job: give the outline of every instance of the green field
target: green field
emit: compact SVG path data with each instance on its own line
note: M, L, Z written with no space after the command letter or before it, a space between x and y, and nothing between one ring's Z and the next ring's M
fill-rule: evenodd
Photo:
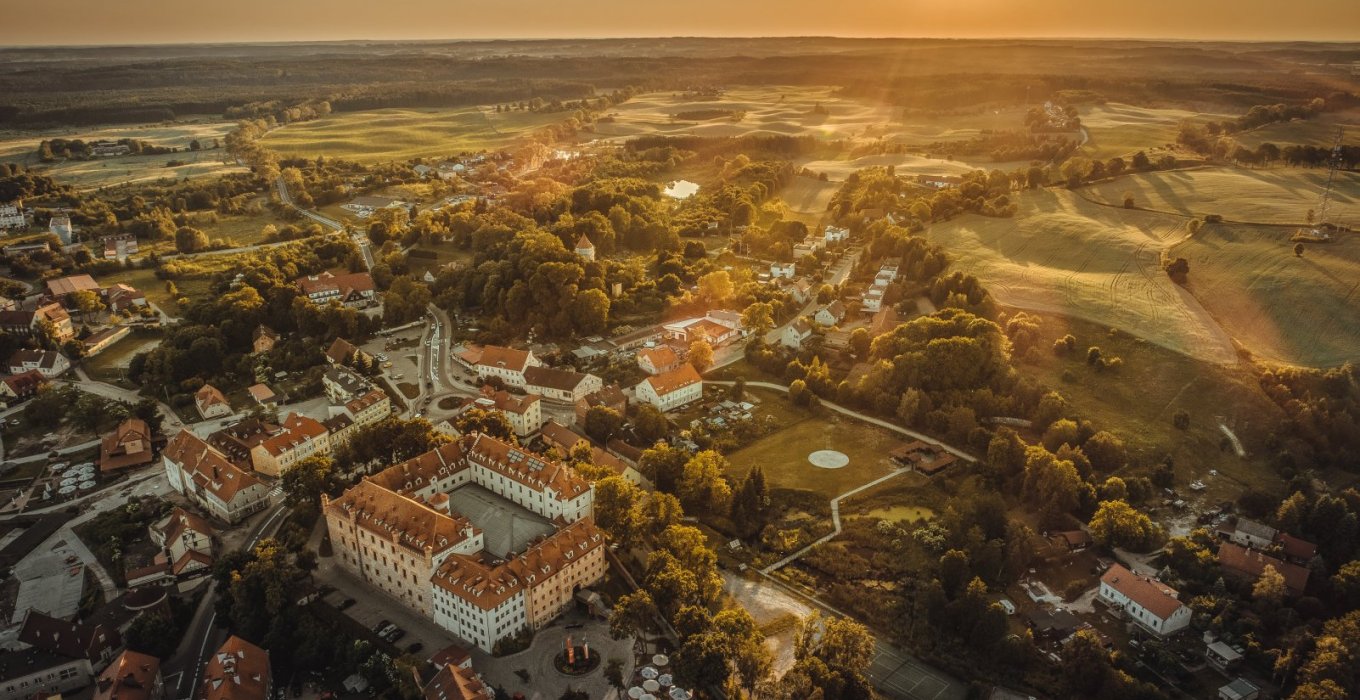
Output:
M1337 126L1342 127L1344 134L1344 143L1353 144L1360 140L1360 110L1351 110L1343 112L1322 114L1313 119L1269 124L1250 131L1235 135L1236 140L1246 147L1255 148L1264 143L1270 142L1282 146L1289 144L1294 144L1330 147L1334 143Z
M132 182L152 181L163 178L179 179L246 171L246 167L223 164L225 150L184 151L179 153L155 156L126 156L43 164L35 155L41 140L53 138L91 140L129 138L140 139L153 145L187 148L191 141L197 139L206 147L215 139L220 139L235 127L234 123L213 118L151 125L41 131L0 132L0 161L22 163L75 188L84 190ZM186 161L185 165L166 167L167 161Z
M1229 363L1237 361L1231 342L1200 304L1186 290L1173 283L1160 268L1160 250L1186 233L1184 218L1096 205L1064 190L1036 190L1018 195L1019 211L1012 219L990 218L969 214L928 228L926 237L942 245L957 261L956 269L975 274L1002 303L1028 309L1069 315L1125 330L1158 344L1212 362Z
M1209 115L1178 109L1160 109L1116 103L1108 103L1080 109L1081 120L1090 138L1081 151L1089 157L1104 159L1130 156L1138 151L1174 144L1182 121L1203 122L1227 117L1223 115Z
M497 112L484 106L453 109L391 109L333 114L321 119L290 124L270 131L260 142L266 147L287 156L344 158L368 163L401 160L427 156L433 157L448 156L467 151L493 150L511 147L535 130L562 121L569 113Z
M170 316L176 316L179 311L178 305L166 289L166 282L156 277L154 270L138 268L111 274L100 275L97 280L105 286L121 281L143 292L149 302ZM186 296L191 300L200 295L207 293L211 282L206 276L199 278L181 279L173 280L180 294Z
M1293 255L1292 228L1226 224L1206 226L1198 233L1173 247L1170 254L1188 259L1191 266L1188 287L1227 332L1254 354L1277 362L1324 367L1360 360L1360 242L1354 234L1342 235L1333 244L1307 244L1303 257Z
M134 355L150 350L160 343L163 334L160 330L141 329L134 331L93 357L84 359L82 363L90 377L98 381L117 384L122 380L124 371Z
M1099 202L1120 205L1126 193L1133 194L1136 207L1186 216L1221 215L1227 220L1260 223L1303 224L1307 211L1316 207L1326 182L1327 172L1321 169L1278 168L1254 169L1223 167L1208 167L1196 169L1135 174L1092 186L1081 191L1083 195ZM1346 222L1360 220L1360 173L1338 173L1334 188L1332 209L1335 221Z

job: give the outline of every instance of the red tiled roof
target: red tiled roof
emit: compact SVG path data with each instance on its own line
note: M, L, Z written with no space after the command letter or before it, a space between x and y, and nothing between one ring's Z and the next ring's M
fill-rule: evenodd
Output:
M491 345L482 348L481 355L476 364L492 367L497 367L522 372L529 365L530 351Z
M455 664L445 664L423 689L424 700L490 700L494 697L491 690L480 680L472 669L461 667Z
M1301 593L1305 590L1310 571L1306 568L1268 556L1259 551L1243 547L1231 542L1222 542L1218 552L1218 559L1221 566L1254 579L1259 578L1267 566L1271 566L1282 575L1288 588L1295 593Z
M224 503L231 503L241 490L263 484L249 472L237 467L222 454L187 429L182 429L169 443L163 452L163 456L182 466L183 471L201 487L212 493Z
M95 684L94 700L154 700L152 693L157 683L160 670L160 661L155 657L130 650L124 650L99 676Z
M232 635L208 660L204 668L199 695L200 700L268 700L271 682L271 666L268 654L264 649Z
M1152 578L1135 574L1123 566L1116 563L1102 576L1101 581L1128 598L1160 619L1166 620L1183 605L1177 598L1178 594L1176 590Z
M1280 545L1285 556L1293 559L1304 560L1312 559L1316 554L1317 549L1316 545L1283 532L1277 535L1276 542Z
M692 365L686 363L670 371L649 377L645 381L650 384L658 396L663 396L696 383L702 382L702 378Z

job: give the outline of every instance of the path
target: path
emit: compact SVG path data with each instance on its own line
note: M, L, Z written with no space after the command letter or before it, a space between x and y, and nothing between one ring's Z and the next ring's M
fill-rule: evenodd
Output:
M816 547L838 536L843 531L839 511L840 501L912 470L904 468L892 472L832 498L830 502L833 524L833 531L782 559L760 570L760 573L767 575L800 558Z
M343 231L346 227L341 223L310 210L303 208L295 203L287 189L284 179L281 175L275 182L277 191L281 202L306 217L324 226L337 231Z

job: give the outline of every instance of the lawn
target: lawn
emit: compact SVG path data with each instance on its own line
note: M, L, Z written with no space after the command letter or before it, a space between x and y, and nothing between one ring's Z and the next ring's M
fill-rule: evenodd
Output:
M754 466L761 465L770 487L809 490L831 498L893 471L887 453L904 442L886 431L838 414L820 415L793 406L783 395L772 392L747 390L761 399L760 412L778 411L780 430L728 455L731 466L729 477L739 480ZM851 459L846 466L839 469L826 469L813 466L807 459L811 452L828 449L843 452Z
M368 163L406 160L426 156L434 157L449 156L468 151L495 150L511 147L535 130L564 120L570 113L497 112L485 106L451 109L388 109L333 114L325 118L291 124L273 130L262 139L262 145L285 156L343 158Z
M1173 283L1160 268L1160 251L1186 234L1186 218L1096 205L1064 190L1031 190L1017 196L1019 211L1014 218L990 218L970 213L930 227L925 236L944 247L955 260L954 269L977 276L1000 302L1027 309L1062 314L1125 330L1164 346L1209 361L1230 363L1237 359L1229 338L1188 291Z
M407 264L411 275L420 278L428 271L437 275L440 268L449 263L453 262L466 264L472 260L472 254L449 243L443 243L432 245L420 245L410 251L407 258ZM431 251L437 254L435 258L422 257L417 251Z
M134 355L147 351L158 345L163 335L162 331L150 329L135 329L123 338L96 355L82 361L83 366L92 379L109 383L120 384L123 378L123 373Z
M236 127L234 122L213 118L202 118L189 121L130 126L58 129L42 131L16 131L0 132L0 161L22 163L81 190L88 190L112 185L169 178L173 180L246 171L244 166L223 164L225 150L187 151L189 143L196 139L206 147ZM91 140L133 138L158 146L180 147L187 150L173 154L154 156L124 156L46 164L40 162L36 153L40 141L53 138ZM184 161L185 165L166 167L167 161Z
M158 278L152 268L138 268L99 276L99 282L106 286L119 282L125 283L143 292L148 301L167 314L174 316L179 312L177 303L167 290L166 281ZM208 275L203 277L183 278L173 280L180 294L192 299L207 293L211 284Z
M1302 257L1293 255L1292 228L1230 224L1206 225L1199 233L1172 247L1171 254L1188 259L1190 268L1188 288L1232 337L1256 355L1275 362L1327 368L1360 358L1360 242L1353 234L1338 236L1334 243L1307 245Z
M1337 127L1342 127L1344 135L1343 143L1353 144L1360 140L1360 109L1333 113L1325 113L1313 119L1268 124L1253 130L1237 134L1233 137L1244 146L1253 149L1264 143L1270 142L1280 146L1295 144L1330 147L1334 144Z
M1134 174L1082 189L1082 195L1098 202L1120 205L1126 193L1132 194L1136 207L1186 216L1221 215L1227 220L1257 223L1304 224L1308 210L1317 208L1328 174L1324 169L1277 168L1255 169L1224 167L1211 167L1198 169ZM1347 222L1360 218L1360 173L1338 173L1334 189L1332 209L1334 221Z

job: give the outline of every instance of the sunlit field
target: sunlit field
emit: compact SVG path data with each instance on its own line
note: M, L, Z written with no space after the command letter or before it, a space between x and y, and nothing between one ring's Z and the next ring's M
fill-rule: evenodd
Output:
M1301 224L1305 222L1308 210L1316 208L1328 178L1326 169L1214 167L1179 171L1141 173L1098 184L1082 190L1082 194L1096 201L1120 206L1126 193L1132 195L1136 207L1188 216L1221 215L1225 220L1258 223ZM1341 172L1334 183L1332 211L1337 222L1360 221L1360 174Z

